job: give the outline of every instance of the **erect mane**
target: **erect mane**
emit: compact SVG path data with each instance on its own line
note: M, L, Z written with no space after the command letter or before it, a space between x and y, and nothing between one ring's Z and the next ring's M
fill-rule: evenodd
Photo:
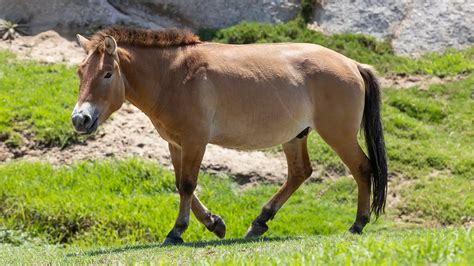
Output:
M111 27L97 32L92 35L88 44L87 50L91 51L96 49L103 53L104 49L104 42L105 36L111 36L116 40L117 44L145 47L158 47L162 48L188 45L200 43L199 37L190 31L188 30L173 29L151 30L138 28L116 27Z

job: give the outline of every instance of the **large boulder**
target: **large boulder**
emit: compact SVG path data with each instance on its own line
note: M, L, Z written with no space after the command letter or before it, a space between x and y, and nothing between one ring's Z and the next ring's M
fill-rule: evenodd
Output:
M415 55L427 51L441 51L448 47L463 48L473 45L474 39L474 0L443 0L435 1L403 0L399 1L387 0L324 0L320 6L315 9L314 19L322 30L329 33L340 33L347 32L367 34L372 35L380 39L390 39L396 52L400 54Z
M238 23L242 21L253 21L271 23L277 23L289 21L295 17L299 10L299 0L241 0L237 1L219 0L119 0L109 0L108 2L123 13L130 14L149 14L150 18L157 14L182 23L194 28L218 28L227 27Z
M0 18L26 23L30 26L33 34L50 29L54 29L62 32L74 29L88 28L92 29L114 24L121 24L139 26L151 28L170 27L187 27L192 29L209 28L223 28L244 21L253 21L271 23L285 22L294 18L299 10L299 0L241 0L237 1L217 0L112 0L42 0L38 1L20 0L0 0Z
M22 0L0 0L0 18L24 23L30 26L32 35L51 29L58 31L62 36L71 37L75 32L94 31L102 27L117 24L151 28L174 27L186 27L195 30L206 28L218 28L227 27L243 21L253 21L269 23L277 23L289 21L296 16L300 8L300 0L241 0L237 1L221 0L42 0L35 1ZM317 28L329 33L353 32L372 35L380 39L390 39L395 50L398 54L415 55L428 51L441 51L449 47L464 48L474 44L474 0L446 0L432 1L410 0L316 0L319 4L315 5L314 20Z

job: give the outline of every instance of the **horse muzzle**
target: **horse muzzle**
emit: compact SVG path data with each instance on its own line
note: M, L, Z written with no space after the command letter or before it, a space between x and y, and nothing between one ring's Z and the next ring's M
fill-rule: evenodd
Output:
M76 131L77 132L83 134L90 134L96 131L98 127L99 121L99 113L95 107L87 102L75 107L72 113L71 120L72 118L72 123Z

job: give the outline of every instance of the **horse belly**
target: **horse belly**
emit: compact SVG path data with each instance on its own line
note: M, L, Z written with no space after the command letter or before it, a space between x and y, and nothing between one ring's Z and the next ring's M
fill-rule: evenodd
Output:
M210 143L229 148L246 150L263 149L286 143L295 137L308 127L313 127L313 109L309 98L296 97L294 93L291 97L272 97L260 100L254 99L244 102L239 106L229 106L222 110L218 110L214 121L212 137ZM241 110L233 113L232 110Z

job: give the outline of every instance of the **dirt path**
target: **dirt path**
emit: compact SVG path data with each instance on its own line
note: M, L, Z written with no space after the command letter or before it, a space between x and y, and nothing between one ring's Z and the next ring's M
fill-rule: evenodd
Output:
M84 52L74 40L73 37L69 38L62 37L54 31L46 31L34 36L24 36L11 41L4 41L0 40L0 49L7 49L15 53L19 58L30 59L45 63L62 63L72 65L80 63L84 56Z
M391 76L380 77L379 79L380 85L384 88L390 88L405 89L417 86L421 90L427 90L430 85L437 84L441 84L455 81L463 79L467 76L465 75L461 75L449 76L442 78L436 76L422 75L389 75Z
M149 119L139 110L127 102L115 115L100 128L96 135L83 144L72 145L64 149L56 147L44 149L35 148L29 149L24 149L18 159L32 161L46 161L56 165L69 164L77 160L92 160L106 158L124 158L132 156L156 160L171 169L171 164L167 142L160 138ZM215 145L208 145L201 169L211 172L235 175L238 183L242 184L257 182L281 183L286 177L286 161L282 153L275 154L258 151L246 152L222 148Z

